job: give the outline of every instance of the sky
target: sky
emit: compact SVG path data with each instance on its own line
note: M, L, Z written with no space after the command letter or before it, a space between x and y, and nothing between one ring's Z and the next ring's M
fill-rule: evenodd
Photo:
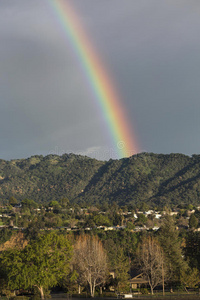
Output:
M200 154L200 26L200 4L199 0L67 0L76 13L87 35L108 73L120 97L121 106L126 110L126 117L136 138L137 152ZM92 94L73 48L56 15L49 0L0 0L0 142L0 158L5 160L25 158L35 155L74 153L105 160L118 158L116 152L111 143L107 126Z

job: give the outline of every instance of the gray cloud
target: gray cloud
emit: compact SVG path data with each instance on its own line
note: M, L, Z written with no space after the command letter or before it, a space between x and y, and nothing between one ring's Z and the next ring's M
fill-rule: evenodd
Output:
M155 0L103 0L99 1L89 0L71 0L70 3L77 12L97 51L100 55L113 79L122 98L122 103L126 108L136 134L139 138L141 150L166 153L173 152L180 152L188 154L199 153L200 145L199 136L200 87L199 83L200 77L200 41L199 37L200 21L199 16L200 6L198 1L170 0L159 1ZM69 152L88 154L93 157L105 159L116 156L109 140L108 131L105 126L94 98L71 46L62 30L48 1L31 0L5 1L1 0L0 5L0 112L1 140L0 157L5 159L25 157L35 154L41 154Z

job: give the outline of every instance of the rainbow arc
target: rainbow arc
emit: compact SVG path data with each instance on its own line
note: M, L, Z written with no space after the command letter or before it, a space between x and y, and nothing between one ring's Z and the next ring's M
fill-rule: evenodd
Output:
M81 24L77 15L74 11L69 1L65 0L48 0L52 7L58 20L66 35L69 43L76 55L87 79L90 90L94 93L94 98L98 105L101 113L106 123L114 149L117 153L119 158L127 157L136 153L139 152L138 143L133 131L131 124L123 107L122 102L119 98L117 90L106 70L106 68L102 62L99 55L92 45L91 41L83 29L83 24Z

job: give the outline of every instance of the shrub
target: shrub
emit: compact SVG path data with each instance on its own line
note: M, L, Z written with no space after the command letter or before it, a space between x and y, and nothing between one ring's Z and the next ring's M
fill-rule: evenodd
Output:
M148 294L149 292L147 288L141 288L140 291L142 294Z

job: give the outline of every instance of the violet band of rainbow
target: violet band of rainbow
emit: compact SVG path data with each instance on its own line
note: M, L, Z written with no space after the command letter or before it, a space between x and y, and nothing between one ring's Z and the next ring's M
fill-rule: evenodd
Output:
M128 157L139 152L139 146L130 121L120 99L116 88L112 82L112 78L108 74L105 67L100 58L100 56L94 48L88 36L80 23L78 16L73 9L71 3L67 0L46 0L51 5L56 17L66 36L71 46L77 57L87 79L88 85L94 96L94 98L98 105L100 111L106 123L113 146L119 158Z

